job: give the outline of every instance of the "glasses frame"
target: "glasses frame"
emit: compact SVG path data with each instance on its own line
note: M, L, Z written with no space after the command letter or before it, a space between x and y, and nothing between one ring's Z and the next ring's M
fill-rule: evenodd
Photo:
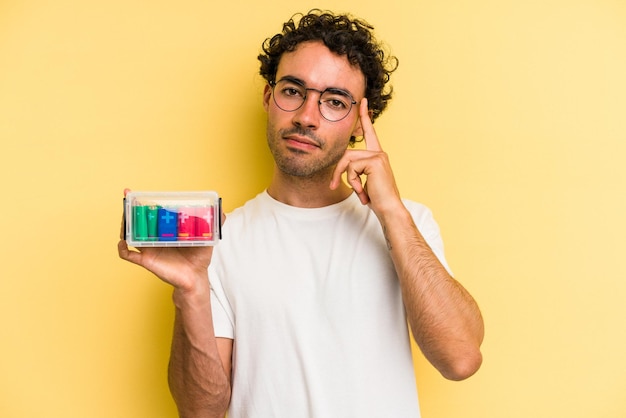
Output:
M276 81L273 80L268 82L269 86L271 87L273 100L277 107L283 111L288 112L294 112L300 109L306 101L309 91L313 91L319 93L319 99L317 100L319 112L324 119L330 122L338 122L346 118L350 114L352 109L357 102L356 102L351 94L344 90L332 87L322 90L306 87L300 82L286 78ZM279 105L276 100L275 89L277 83L282 81L288 81L302 86L305 92L301 104L297 108L290 110L285 109ZM339 119L335 120L330 119L323 114L321 107L322 103L321 99L322 95L329 91L340 91L341 93L346 95L350 102L350 107L347 113Z

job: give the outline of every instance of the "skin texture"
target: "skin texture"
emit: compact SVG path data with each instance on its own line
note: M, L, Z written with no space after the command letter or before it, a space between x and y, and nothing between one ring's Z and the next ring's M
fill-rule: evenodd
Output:
M364 78L358 67L352 66L345 57L334 54L321 43L313 41L300 44L296 49L283 55L277 70L276 79L287 76L298 78L308 87L322 91L329 87L340 88L349 92L357 102L347 117L339 122L329 122L321 116L317 103L318 93L311 91L302 107L294 112L285 112L274 105L271 86L266 86L263 95L263 105L267 113L267 142L276 162L268 193L274 198L286 204L301 207L321 207L340 202L355 192L362 203L368 205L380 221L397 274L411 330L417 343L430 362L448 379L461 380L474 374L482 362L480 347L483 337L483 321L476 303L466 290L446 271L423 238L401 201L388 157L383 150L370 118L366 99ZM230 401L232 340L214 337L210 304L210 292L207 269L212 257L212 247L192 248L144 248L140 252L129 250L124 240L120 240L118 250L121 258L144 267L174 287L173 300L177 309L170 364L170 388L182 417L223 417ZM363 136L366 146L364 150L347 149L351 136ZM340 179L345 172L347 184Z

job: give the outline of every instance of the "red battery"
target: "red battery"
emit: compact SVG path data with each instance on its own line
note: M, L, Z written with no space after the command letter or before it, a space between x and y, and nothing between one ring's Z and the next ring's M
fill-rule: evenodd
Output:
M196 239L201 240L211 240L213 237L213 229L214 209L212 205L207 207L196 207L196 224L195 235Z
M193 207L179 207L178 210L178 240L193 240L196 233L196 222L194 222L194 215L195 215Z

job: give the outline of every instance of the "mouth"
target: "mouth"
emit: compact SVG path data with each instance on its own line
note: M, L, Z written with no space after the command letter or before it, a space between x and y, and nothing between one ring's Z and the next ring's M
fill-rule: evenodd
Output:
M291 146L300 149L307 149L320 148L320 143L317 141L307 136L295 134L286 135L282 138L287 142L288 146Z

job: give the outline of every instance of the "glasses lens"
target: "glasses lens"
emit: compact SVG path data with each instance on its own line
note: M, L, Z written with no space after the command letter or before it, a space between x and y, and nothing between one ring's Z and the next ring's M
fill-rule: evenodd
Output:
M304 102L306 94L306 89L302 86L287 80L282 80L277 82L274 88L274 99L277 106L283 110L289 112L294 111L301 107Z
M320 96L320 111L325 118L330 121L338 121L346 117L350 111L352 106L352 98L342 91L331 90L327 90Z

